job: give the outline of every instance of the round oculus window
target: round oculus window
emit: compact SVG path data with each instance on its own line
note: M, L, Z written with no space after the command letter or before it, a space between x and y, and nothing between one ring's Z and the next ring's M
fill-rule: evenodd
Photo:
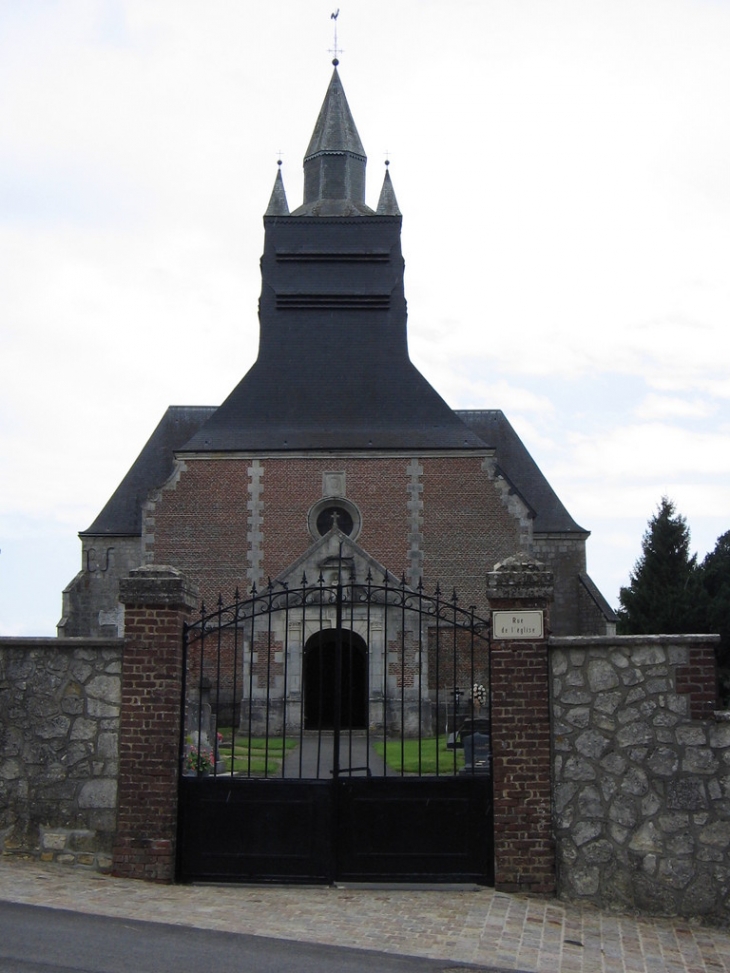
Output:
M351 515L347 509L341 506L328 506L321 511L318 516L316 522L316 528L319 535L324 536L331 528L336 527L349 536L352 534L353 526L353 520Z
M324 536L331 530L335 528L354 539L359 534L361 526L361 518L360 513L356 505L342 497L329 497L317 502L310 510L308 516L308 525L311 535L316 538Z

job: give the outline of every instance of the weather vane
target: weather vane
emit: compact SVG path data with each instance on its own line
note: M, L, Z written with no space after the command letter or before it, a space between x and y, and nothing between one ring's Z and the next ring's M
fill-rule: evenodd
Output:
M337 10L331 14L331 20L334 21L334 46L330 53L333 53L333 65L336 67L339 63L338 54L342 54L342 50L338 48L337 35L337 21L340 11L338 7Z

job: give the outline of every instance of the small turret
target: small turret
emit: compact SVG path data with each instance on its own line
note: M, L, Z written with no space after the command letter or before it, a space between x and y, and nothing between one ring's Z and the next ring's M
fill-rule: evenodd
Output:
M279 167L275 182L265 216L289 216L289 209L283 182L281 170L281 161L278 162Z
M401 216L389 171L386 167L384 180L376 212L378 215L397 216ZM386 162L386 166L390 163Z

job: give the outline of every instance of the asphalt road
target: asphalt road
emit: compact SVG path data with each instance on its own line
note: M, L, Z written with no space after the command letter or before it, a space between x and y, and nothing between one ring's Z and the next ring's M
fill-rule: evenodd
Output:
M380 973L424 973L476 969L471 967L432 960L253 936L123 919L114 919L35 906L0 902L0 973L340 973L356 973L375 969Z

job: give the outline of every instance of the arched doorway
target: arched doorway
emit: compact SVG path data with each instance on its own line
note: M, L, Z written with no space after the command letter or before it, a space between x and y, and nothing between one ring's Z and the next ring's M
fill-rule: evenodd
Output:
M305 729L330 729L334 727L335 717L336 687L335 683L337 634L334 630L323 630L308 638L304 652L304 707ZM367 726L368 709L367 647L365 641L357 634L349 630L341 630L342 655L341 660L340 707L341 711L340 724L342 728L361 729Z

